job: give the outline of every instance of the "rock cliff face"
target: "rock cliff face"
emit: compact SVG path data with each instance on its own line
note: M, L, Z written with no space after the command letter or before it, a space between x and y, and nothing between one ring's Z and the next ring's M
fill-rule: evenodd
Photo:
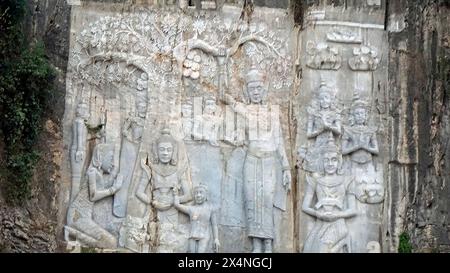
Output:
M384 184L386 189L384 201L380 208L379 241L384 252L397 252L399 237L404 231L409 235L415 252L450 252L450 148L450 44L449 40L450 2L442 0L414 1L410 0L388 1L353 1L349 0L307 1L264 1L254 0L255 6L285 9L294 16L293 21L299 25L292 33L300 36L309 31L306 24L309 11L318 7L362 10L370 4L379 5L384 12L383 16L374 18L385 25L387 49L383 53L387 74L387 81L377 88L386 93L379 105L384 105L382 129L387 140L383 141L385 152ZM70 52L71 6L67 4L80 1L45 0L41 1L29 1L26 28L30 42L43 41L46 47L46 53L59 74L56 81L57 91L52 99L54 107L48 111L43 132L38 145L43 155L37 167L32 183L32 198L21 208L8 207L0 195L0 251L13 252L46 252L65 251L65 246L62 227L66 222L68 188L64 181L69 164L67 154L71 146L63 137L72 132L63 132L63 121L66 104L66 74ZM276 247L280 251L303 251L301 204L304 194L304 180L295 178L293 182L293 189L288 209L295 219L286 220L293 235L277 239L295 241L286 246ZM82 1L84 5L94 5L97 10L103 2L123 3L122 10L127 11L130 6L148 3L155 1ZM294 142L295 124L283 120L284 129L291 126L286 140ZM290 113L290 109L282 99L282 113ZM297 70L296 80L305 81L302 71ZM296 56L298 49L291 45L292 56ZM289 160L295 160L295 153L288 148L288 154L294 155ZM235 235L239 231L227 231Z

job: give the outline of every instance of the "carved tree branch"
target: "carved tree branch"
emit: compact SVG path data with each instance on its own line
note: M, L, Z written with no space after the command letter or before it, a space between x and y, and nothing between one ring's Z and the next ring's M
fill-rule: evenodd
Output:
M117 52L113 52L109 51L110 52L104 52L96 54L91 56L85 61L80 63L77 67L78 72L80 67L85 67L92 64L96 61L115 61L124 62L128 65L132 65L138 68L147 73L145 66L148 60L148 58L130 53Z

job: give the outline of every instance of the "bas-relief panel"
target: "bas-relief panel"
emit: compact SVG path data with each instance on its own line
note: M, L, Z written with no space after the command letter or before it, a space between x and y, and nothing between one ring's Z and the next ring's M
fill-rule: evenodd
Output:
M297 164L299 168L298 182L300 203L299 226L299 246L303 252L380 252L381 211L385 193L384 176L386 150L383 109L387 69L381 52L385 52L386 38L382 26L339 21L326 21L326 11L311 11L310 14L321 14L321 17L309 17L310 23L315 27L307 27L298 40L303 46L300 52L300 62L302 66L302 79L297 100Z
M281 236L283 226L292 226L294 222L289 208L291 183L291 160L286 153L287 137L282 125L287 123L286 104L292 87L290 21L281 24L282 11L256 9L251 19L240 20L240 9L225 6L221 13L182 13L175 9L139 9L131 13L116 13L96 8L87 12L81 7L73 7L71 52L69 61L65 125L66 135L65 140L71 147L67 157L70 162L70 190L65 237L69 244L103 249L109 251L156 252L273 252L292 244L293 237Z

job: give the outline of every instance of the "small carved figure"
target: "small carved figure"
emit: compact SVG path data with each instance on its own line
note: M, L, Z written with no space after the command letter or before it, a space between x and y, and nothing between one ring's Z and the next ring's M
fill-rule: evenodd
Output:
M72 180L72 184L71 201L76 196L80 189L80 186L83 168L85 164L87 147L88 129L87 123L89 118L89 112L88 105L84 102L80 102L77 107L76 114L73 124L72 133L73 133L72 137L73 141L71 149L71 160Z
M307 214L316 218L315 224L305 240L304 249L304 253L336 253L351 252L350 236L346 224L344 220L356 216L356 204L352 181L339 173L339 169L342 163L342 158L334 142L334 140L331 135L328 142L322 149L321 157L325 175L314 174L313 176L307 176L307 184L302 209Z
M199 185L194 188L194 200L195 204L191 206L180 204L178 196L174 196L174 205L177 209L190 216L190 222L191 226L189 238L189 253L203 253L207 252L207 248L210 240L211 229L212 227L213 240L214 238L213 248L215 252L219 252L220 243L218 233L217 217L213 207L206 202L208 200L207 195L208 194L207 187L203 185Z
M194 126L194 123L192 115L193 115L193 105L191 100L186 100L182 103L181 108L181 116L182 124L181 122L183 137L184 140L188 140L192 139L193 130Z
M219 146L218 140L220 135L222 123L221 117L217 106L215 97L210 96L204 99L203 112L201 116L196 117L196 121L194 124L194 139L206 141L213 146Z
M123 182L123 177L120 175L112 175L114 167L114 151L112 146L105 144L98 144L94 149L91 163L87 171L87 177L86 182L81 187L80 191L69 206L67 218L67 225L65 228L65 235L67 242L70 236L76 237L76 240L88 246L101 248L112 249L117 247L117 239L110 233L93 220L93 211L94 203L106 197L114 195L121 187ZM109 178L114 180L113 186L105 189L99 189L96 187L106 185Z

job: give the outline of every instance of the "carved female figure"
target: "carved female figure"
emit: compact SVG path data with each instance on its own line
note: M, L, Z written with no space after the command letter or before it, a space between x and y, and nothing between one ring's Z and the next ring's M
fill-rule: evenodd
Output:
M180 205L178 196L174 196L174 206L182 212L189 215L191 227L189 238L189 253L205 253L209 244L211 229L213 234L214 242L214 251L218 252L220 245L218 237L218 227L216 214L213 207L206 203L207 199L207 187L203 185L199 185L194 188L194 198L195 204L191 206L184 205Z
M161 135L154 144L154 157L155 159L153 163L149 162L149 167L146 163L141 164L144 170L144 174L139 184L136 195L141 201L147 204L151 204L157 211L157 215L161 228L163 237L171 232L170 229L176 229L178 225L178 212L174 205L174 191L181 190L181 194L179 198L180 203L185 203L191 200L191 192L189 184L189 179L188 164L183 164L178 162L178 144L175 139L171 136L169 129L164 129ZM147 194L146 190L149 185L151 194ZM161 245L164 245L164 240L160 240Z
M377 172L374 164L373 157L379 155L379 150L376 133L376 128L369 127L367 124L368 120L368 111L369 107L368 103L360 99L359 96L355 96L350 113L350 126L345 126L344 131L342 145L343 155L348 155L350 160L350 166L352 173L355 177L357 184L357 196L360 201L370 203L378 203L383 200L384 190L381 179L377 178Z
M255 69L251 69L247 75L246 79L248 100L247 104L237 102L230 95L226 95L225 103L230 104L233 110L245 118L247 123L246 157L243 169L244 175L244 190L248 235L252 240L253 252L262 252L264 243L264 252L272 252L272 243L274 236L274 206L284 210L285 200L281 201L275 198L276 193L282 190L285 197L290 189L291 177L289 161L286 154L280 121L278 107L274 106L270 106L265 103L265 99L267 94L264 84L264 75ZM277 177L277 168L282 168L283 177L281 182ZM255 122L271 126L259 126L253 127ZM258 127L265 129L258 131Z
M326 142L330 136L339 136L341 133L341 115L335 104L335 95L334 90L322 82L317 94L317 98L308 109L307 133L307 137L314 140L314 144L305 156L306 162L305 170L316 172L318 171L318 164L316 154Z
M71 201L75 197L80 189L80 185L82 173L86 158L88 131L87 123L89 118L89 112L88 105L84 102L80 102L77 106L76 112L76 116L73 122L72 133L72 138L73 140L71 150L71 160L72 180L72 184Z
M98 144L94 149L91 163L87 171L87 175L86 183L82 184L79 192L69 206L67 218L67 225L65 229L66 240L68 240L70 235L75 236L77 240L88 246L111 249L117 247L117 239L110 233L93 220L93 211L94 203L104 198L115 194L122 187L123 178L120 174L115 177L111 175L114 168L113 160L114 158L114 152L113 147L106 144ZM98 189L97 186L105 186L111 178L114 180L113 186L105 189Z
M307 176L307 184L302 209L305 213L316 218L313 228L307 236L304 247L303 252L310 253L334 253L351 252L350 238L346 224L345 219L356 216L355 201L355 197L353 191L353 183L345 176L338 174L339 166L342 162L342 158L338 150L331 135L328 142L322 149L322 162L325 175L314 174L314 176Z

